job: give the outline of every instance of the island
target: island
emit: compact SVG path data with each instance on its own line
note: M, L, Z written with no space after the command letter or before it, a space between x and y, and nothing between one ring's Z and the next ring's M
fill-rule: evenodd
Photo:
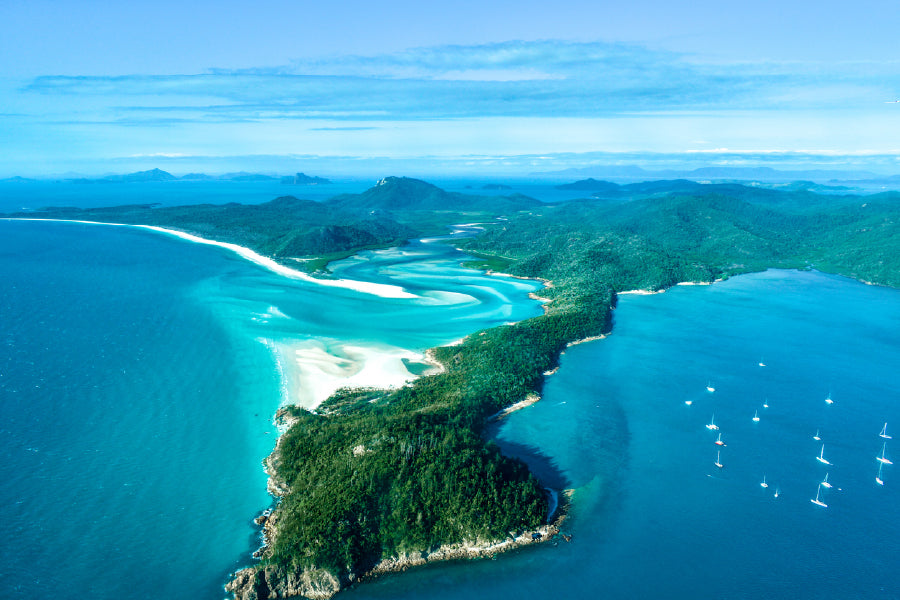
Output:
M489 421L504 409L534 401L567 345L609 333L618 293L633 290L658 291L683 282L707 282L773 267L823 270L882 285L900 286L899 193L820 195L806 189L766 189L752 186L671 181L605 188L616 195L615 203L593 198L548 204L520 195L488 197L449 193L424 181L389 176L362 194L345 195L320 203L285 196L264 204L178 207L131 206L97 209L58 208L9 216L156 225L245 246L285 264L327 277L327 262L369 248L396 246L411 238L444 233L455 223L479 223L483 231L476 235L448 240L473 256L471 266L546 281L544 314L521 322L472 333L458 344L429 350L429 357L442 368L398 389L342 389L312 411L286 406L277 416L284 430L266 464L274 507L258 519L267 539L257 562L235 573L226 588L241 600L296 596L324 599L365 578L439 560L481 557L563 536L560 519L565 513L565 494L547 490L522 461L504 455L489 436Z
M282 177L280 181L283 184L298 185L314 185L331 184L332 182L326 178L315 176L309 176L303 173L297 173L293 176L288 176Z

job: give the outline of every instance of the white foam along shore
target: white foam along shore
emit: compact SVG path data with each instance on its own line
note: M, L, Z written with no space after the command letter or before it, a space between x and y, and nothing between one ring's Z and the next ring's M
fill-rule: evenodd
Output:
M211 240L184 232L151 225L142 225L63 219L7 218L3 220L65 222L86 224L140 228L174 236L191 242L222 247L231 251L248 260L282 276L323 286L348 289L385 298L405 298L410 299L419 297L398 286L386 284L340 279L322 279L313 277L306 273L282 265L270 258L263 256L248 248L230 243Z

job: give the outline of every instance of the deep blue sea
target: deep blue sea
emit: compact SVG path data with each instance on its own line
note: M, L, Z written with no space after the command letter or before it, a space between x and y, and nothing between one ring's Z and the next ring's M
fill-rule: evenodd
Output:
M354 360L348 348L424 350L479 329L540 314L540 307L525 295L539 287L532 283L459 269L460 254L441 244L419 243L391 251L364 253L337 266L339 276L402 285L419 297L390 299L281 278L226 251L142 230L91 225L0 221L0 535L0 589L11 598L221 598L228 573L246 564L258 541L250 519L269 504L261 462L274 444L273 412L295 393L291 347L313 343L337 358ZM900 292L814 272L768 271L706 286L682 286L657 295L620 297L612 336L569 348L537 404L511 415L497 431L500 445L541 457L548 478L574 491L567 530L574 538L482 561L436 565L371 582L342 593L348 598L687 598L900 598L900 363ZM883 442L896 465L883 466L883 487L875 483ZM810 503L826 473L834 487L820 489L826 508ZM714 415L726 446L715 446L716 433L705 428ZM886 421L895 441L877 436ZM823 444L828 466L816 460Z

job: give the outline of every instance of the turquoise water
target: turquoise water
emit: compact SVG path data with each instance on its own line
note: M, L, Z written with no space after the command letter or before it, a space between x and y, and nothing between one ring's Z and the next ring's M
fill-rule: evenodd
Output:
M0 558L0 589L14 597L151 598L219 598L228 573L250 562L249 553L260 544L250 520L269 504L261 462L275 443L271 417L281 402L301 392L292 388L295 364L272 349L314 337L326 340L325 352L340 356L348 345L378 352L388 347L418 350L451 341L477 329L540 314L539 304L524 299L538 284L459 269L460 252L434 243L360 256L346 266L376 281L402 283L421 296L411 299L390 299L283 278L226 251L139 229L77 224L0 221L0 479L0 533L5 541Z
M0 465L1 589L13 598L220 598L227 574L247 562L258 541L250 518L269 504L260 462L274 444L271 416L281 402L295 395L291 345L322 339L325 351L341 357L349 347L424 349L479 329L539 314L539 306L524 297L536 284L459 269L460 254L434 242L363 254L336 266L339 276L402 285L418 298L389 299L284 279L225 251L135 229L71 224L0 222ZM567 349L560 371L548 378L542 401L509 417L497 431L500 445L541 457L542 472L575 492L568 529L574 539L482 561L438 565L375 581L345 592L346 598L594 597L739 598L897 598L900 588L895 562L900 536L900 464L883 467L884 486L875 485L881 425L888 421L888 458L900 458L900 292L815 273L771 271L707 286L681 287L654 296L621 296L611 337ZM716 469L715 433L704 428L714 413L726 442ZM809 502L827 471L834 488L821 490L827 509ZM811 438L819 429L831 467L815 461L821 445Z

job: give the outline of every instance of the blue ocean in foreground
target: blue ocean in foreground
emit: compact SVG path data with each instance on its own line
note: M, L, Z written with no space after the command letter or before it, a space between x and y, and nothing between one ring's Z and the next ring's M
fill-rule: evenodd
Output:
M270 503L260 462L274 445L273 412L296 394L304 357L346 359L446 343L473 331L540 314L539 305L525 296L538 284L502 277L489 277L458 267L462 255L443 245L423 242L390 251L364 253L337 266L339 276L404 286L416 298L385 298L285 279L222 250L131 228L0 221L0 526L3 537L0 589L13 598L221 598L227 574L246 564L258 541L250 519ZM556 465L554 477L575 492L566 531L574 538L481 561L436 565L370 582L342 593L348 598L597 598L855 598L898 598L900 587L895 558L900 548L900 292L817 273L772 271L705 286L677 287L661 295L622 295L610 337L569 348L537 404L509 416L496 433L500 445ZM889 460L876 483L882 445ZM884 423L897 440L879 438ZM811 503L818 488L826 508ZM832 488L819 487L827 472ZM706 429L714 415L718 431Z

